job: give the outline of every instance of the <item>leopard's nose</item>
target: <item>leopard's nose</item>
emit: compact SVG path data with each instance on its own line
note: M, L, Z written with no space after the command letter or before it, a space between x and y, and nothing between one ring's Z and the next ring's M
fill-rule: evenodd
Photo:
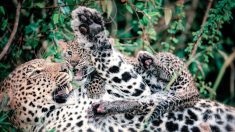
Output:
M71 66L76 67L78 65L78 61L72 61L70 62Z
M90 32L92 35L93 36L94 36L100 32L101 32L102 28L102 26L98 24L94 23L93 22L90 26Z

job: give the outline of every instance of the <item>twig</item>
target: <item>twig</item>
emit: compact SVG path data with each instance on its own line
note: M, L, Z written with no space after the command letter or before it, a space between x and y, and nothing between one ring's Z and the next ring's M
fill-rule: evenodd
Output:
M0 37L0 41L2 41L2 40L8 33L8 31L7 31L2 35L4 36Z
M225 71L230 64L232 63L235 58L235 49L232 54L231 53L227 59L225 59L225 61L220 71L219 72L219 73L214 84L213 88L216 92L217 90L219 85L225 72Z
M198 45L201 40L202 34L204 27L205 24L208 17L209 11L212 5L213 1L214 0L209 0L209 1L206 12L205 13L202 23L201 27L200 32L199 38L197 40L194 44L191 56L192 57L195 55L198 47Z
M234 83L235 79L235 70L234 65L232 62L230 65L231 69L230 80L230 90L231 96L233 99L235 92L235 87Z
M210 99L213 99L214 100L216 96L216 91L210 87L206 85L205 85L203 82L202 87L210 93Z
M0 61L2 59L7 52L14 38L17 31L19 21L20 15L21 5L22 7L22 2L23 1L19 0L18 1L16 12L15 20L13 29L9 39L7 43L3 49L0 55Z

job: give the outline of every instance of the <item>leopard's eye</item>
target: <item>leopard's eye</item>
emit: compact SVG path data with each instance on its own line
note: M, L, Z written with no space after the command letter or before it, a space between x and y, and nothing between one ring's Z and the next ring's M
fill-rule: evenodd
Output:
M82 34L86 34L88 31L87 27L86 27L83 25L82 24L79 28L79 29Z
M32 71L29 75L29 78L33 78L38 76L41 72L41 70L34 70L36 71Z
M72 55L72 51L67 51L68 55Z
M36 70L36 71L34 72L38 74L42 72L40 70Z

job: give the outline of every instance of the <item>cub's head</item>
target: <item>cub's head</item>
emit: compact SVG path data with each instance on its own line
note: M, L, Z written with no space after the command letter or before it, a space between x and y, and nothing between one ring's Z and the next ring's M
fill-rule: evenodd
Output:
M94 70L94 69L92 66L91 57L90 59L90 54L88 51L81 47L80 43L76 42L78 41L73 41L65 42L61 40L59 41L59 45L63 50L62 55L64 59L64 60L68 66L72 70L74 74L74 78L73 79L79 83L85 80L88 74Z

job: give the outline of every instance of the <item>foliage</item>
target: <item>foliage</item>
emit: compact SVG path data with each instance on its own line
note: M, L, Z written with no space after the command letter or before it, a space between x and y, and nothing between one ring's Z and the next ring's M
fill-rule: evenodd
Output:
M3 132L10 132L8 131L12 132L16 132L16 130L12 124L10 122L8 118L9 118L10 112L6 112L0 111L0 131Z
M73 35L70 26L70 14L73 9L80 5L91 7L103 12L105 19L105 23L110 35L115 41L115 47L125 54L130 55L134 55L140 50L146 50L152 53L163 51L172 52L183 59L189 64L189 68L193 75L202 96L205 97L215 98L220 101L226 101L227 104L235 105L234 81L232 77L235 73L233 69L230 78L229 65L234 69L234 65L232 65L234 58L228 61L229 56L234 52L234 42L235 40L231 34L235 31L225 31L229 29L235 28L235 24L232 19L232 10L234 10L235 4L232 0L213 0L196 2L196 0L189 1L181 0L171 0L167 1L159 0L103 0L99 1L93 0L60 0L48 1L40 0L28 1L24 0L20 15L20 20L17 33L11 45L10 49L0 63L0 80L2 80L18 65L34 58L45 58L50 57L57 61L61 61L60 50L58 47L58 40L63 40L68 41L73 39ZM17 0L8 1L0 2L0 52L7 43L13 27L15 14L14 9L16 8ZM5 114L0 113L0 121L5 121ZM224 92L219 94L219 90ZM211 1L211 7L208 6Z

